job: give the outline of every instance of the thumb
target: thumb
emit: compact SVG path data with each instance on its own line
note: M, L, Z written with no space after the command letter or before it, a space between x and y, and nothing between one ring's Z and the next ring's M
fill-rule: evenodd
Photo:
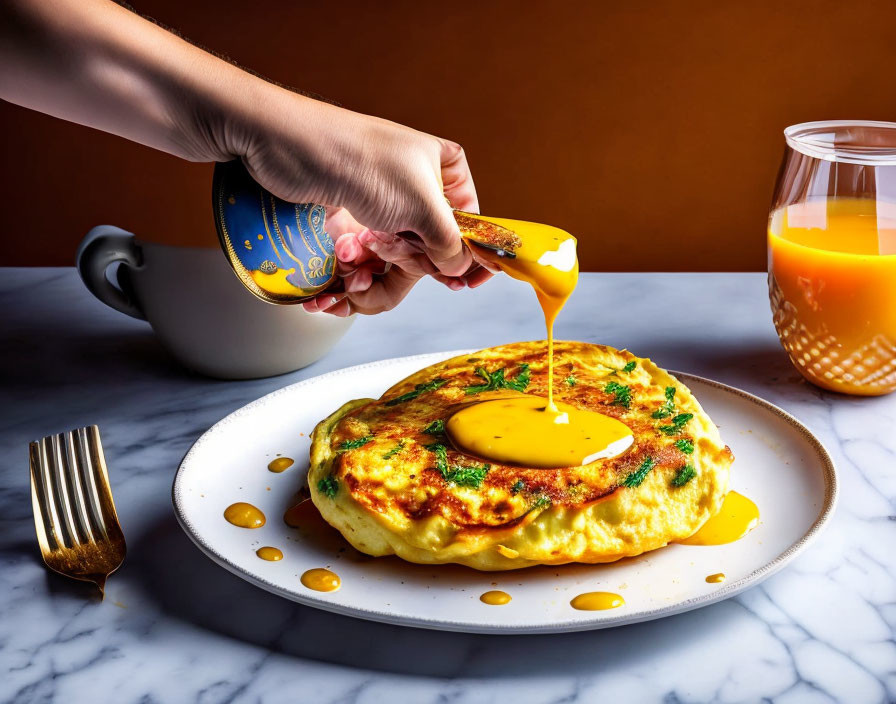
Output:
M460 231L450 207L446 201L440 198L438 203L434 206L423 224L421 235L426 253L441 274L452 277L461 276L469 269L473 262L471 253L462 241Z

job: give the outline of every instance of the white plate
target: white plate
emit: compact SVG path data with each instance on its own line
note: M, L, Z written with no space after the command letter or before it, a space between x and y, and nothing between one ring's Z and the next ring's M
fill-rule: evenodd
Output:
M726 545L709 547L674 545L614 564L531 568L509 572L485 573L458 566L419 566L394 558L368 558L353 550L337 535L310 536L284 525L281 517L304 482L308 464L309 434L317 422L350 398L377 397L392 384L423 367L467 351L459 351L386 360L331 372L278 390L230 414L203 434L184 457L174 481L173 500L179 523L201 550L222 566L262 588L310 606L367 619L418 627L484 633L543 633L594 629L653 619L708 605L736 594L775 573L806 547L832 516L838 492L834 467L826 450L804 425L782 410L743 391L688 374L675 373L688 386L720 428L736 459L732 472L732 487L757 502L761 513L760 524L742 540ZM261 529L249 530L232 526L222 518L225 507L242 500L260 507L269 519ZM595 612L576 611L569 604L570 598L589 590L621 593L626 603L622 608ZM300 574L312 567L329 567L342 577L342 589L329 593L312 592L300 583ZM486 606L477 598L491 588L511 593L513 601L505 606ZM278 453L296 459L296 464L281 474L269 473L267 465ZM270 563L255 556L256 548L267 545L280 547L284 560ZM721 571L728 576L724 584L707 584L704 577Z

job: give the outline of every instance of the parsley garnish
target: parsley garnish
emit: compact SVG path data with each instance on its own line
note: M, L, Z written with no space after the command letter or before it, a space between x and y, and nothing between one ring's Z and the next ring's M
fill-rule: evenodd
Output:
M531 510L545 509L552 505L552 501L547 495L541 494L535 500Z
M337 495L339 485L338 481L332 474L318 481L317 487L319 492L332 499Z
M466 388L466 394L472 394L506 388L522 392L525 391L530 381L529 363L522 363L519 368L519 371L515 379L507 379L505 376L506 369L500 369L494 372L489 372L482 367L476 367L475 373L487 382L484 384L470 386Z
M422 431L424 434L435 435L443 434L445 431L445 423L443 419L438 419L433 421Z
M575 376L571 374L564 380L567 385L571 387L576 385L577 384L577 380Z
M685 424L693 418L693 414L689 413L683 413L675 416L671 421L671 425L665 425L659 426L659 430L666 435L674 435L681 432Z
M401 451L405 446L405 440L400 440L393 448L381 456L384 459L390 459Z
M674 446L682 452L686 454L693 454L695 447L693 441L690 439L685 438L675 441Z
M696 476L696 470L691 464L684 464L677 472L671 483L674 487L679 487L683 486Z
M481 485L491 467L488 463L483 465L466 466L454 465L444 477L449 483L478 489Z
M624 407L629 409L631 401L631 388L628 386L620 384L614 381L610 381L605 387L606 391L614 394L614 399L610 404Z
M525 488L525 484L522 479L518 479L511 487L511 493L515 495L521 491Z
M423 446L428 450L432 452L436 455L436 469L444 476L448 473L447 448L442 443L434 443Z
M453 484L475 488L479 488L491 467L490 464L469 466L454 465L450 467L447 458L447 447L439 443L425 445L425 448L433 452L436 456L436 468L442 476L445 481Z
M342 441L337 450L340 453L359 448L367 444L373 440L373 435L368 435L363 437L355 439Z
M676 387L665 387L665 401L659 409L653 412L652 417L656 419L661 419L669 417L674 413L674 398L676 391Z
M416 398L426 392L432 391L440 388L446 384L448 380L441 378L436 378L428 382L415 385L414 390L408 392L386 402L384 406L393 406Z
M601 365L612 371L608 376L618 375L619 372L629 373L635 369L638 363L634 361L630 361L623 367L619 369L605 365Z
M648 474L655 465L655 461L651 457L647 456L643 461L639 468L625 477L625 478L621 483L622 486L631 487L631 488L639 486L644 480Z

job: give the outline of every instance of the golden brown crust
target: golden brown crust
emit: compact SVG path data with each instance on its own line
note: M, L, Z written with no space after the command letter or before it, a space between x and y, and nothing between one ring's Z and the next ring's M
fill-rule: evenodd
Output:
M393 386L380 399L354 402L320 425L314 436L311 478L332 477L340 489L335 497L316 496L312 480L312 496L327 519L337 505L357 522L376 522L388 547L374 554L396 553L417 561L459 561L480 568L497 569L543 562L604 561L660 546L672 538L688 536L717 509L727 484L731 453L720 441L717 430L687 389L647 359L640 359L626 351L575 342L556 342L554 379L556 398L577 407L593 410L618 418L632 429L634 444L619 457L562 469L534 469L491 463L479 486L462 486L447 480L439 470L433 443L446 446L448 466L481 466L483 461L454 450L443 434L423 432L433 421L444 420L464 404L501 392L467 393L468 387L483 383L475 368L502 369L512 379L528 364L530 379L526 393L543 396L547 393L547 368L544 342L530 342L502 346L451 359L424 369ZM601 517L594 536L573 548L569 538L555 540L560 549L545 550L552 541L539 534L542 548L527 551L527 533L537 521L545 522L552 516L567 527L579 516ZM681 433L667 435L658 429L670 420L651 417L663 405L666 386L676 387L675 412L694 414ZM652 526L640 537L627 519L651 523L649 512L664 502L682 501L675 527ZM522 553L518 559L472 557L500 542ZM684 464L693 464L699 476L685 487L672 487L672 480ZM648 457L654 463L644 482L636 488L624 484ZM632 399L626 408L606 386L612 381L629 387ZM396 536L424 554L403 554L393 543ZM688 455L674 444L681 439L693 440L696 450ZM417 397L396 401L420 385L425 389ZM345 516L330 521L343 532L349 518ZM627 510L628 517L618 518L613 512ZM635 369L622 371L632 361Z
M477 243L486 245L513 253L521 244L521 240L515 232L495 223L479 219L473 215L454 210L454 216L463 237L468 238Z

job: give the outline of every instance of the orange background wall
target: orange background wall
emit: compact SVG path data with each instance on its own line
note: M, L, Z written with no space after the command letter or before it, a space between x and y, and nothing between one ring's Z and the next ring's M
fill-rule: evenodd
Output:
M220 0L132 0L137 9L273 79L328 96L353 109L376 114L461 142L466 148L485 213L550 222L579 235L583 268L593 270L761 270L765 262L764 226L787 124L808 120L838 118L896 119L896 2L831 0L556 2L224 2ZM191 233L193 238L214 238L210 204L211 166L190 164L123 140L0 103L0 127L4 136L2 245L0 264L71 264L78 239L94 224L109 222L143 235Z

